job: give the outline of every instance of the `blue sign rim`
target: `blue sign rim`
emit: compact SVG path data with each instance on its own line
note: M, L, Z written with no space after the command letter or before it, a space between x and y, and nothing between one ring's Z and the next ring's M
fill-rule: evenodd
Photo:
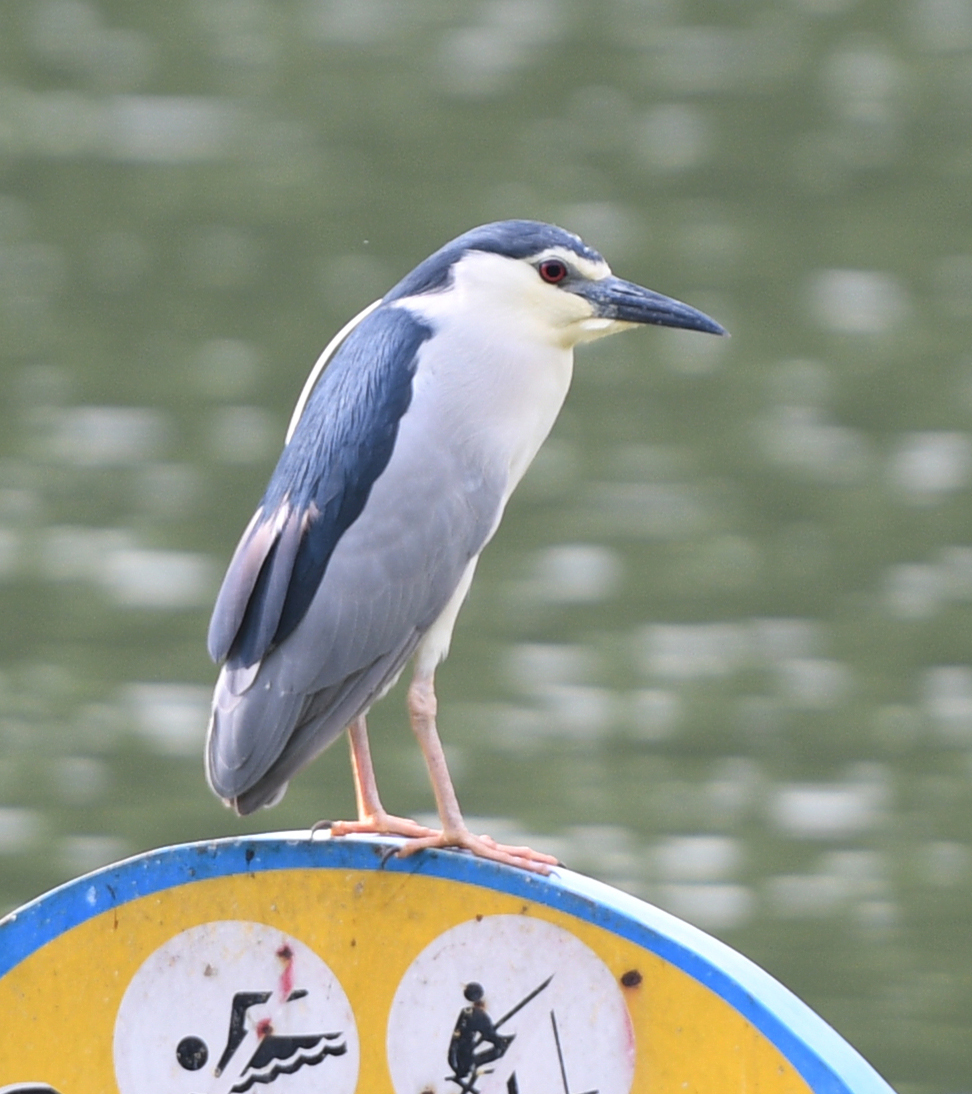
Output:
M286 869L384 870L391 873L425 875L489 889L553 908L603 928L663 958L714 992L769 1039L817 1094L895 1094L885 1080L823 1019L760 967L715 938L665 912L616 889L563 868L541 877L462 853L430 850L401 860L391 853L401 841L381 837L311 838L309 832L279 832L186 844L149 851L66 883L0 919L0 978L51 940L92 918L136 899L200 880Z

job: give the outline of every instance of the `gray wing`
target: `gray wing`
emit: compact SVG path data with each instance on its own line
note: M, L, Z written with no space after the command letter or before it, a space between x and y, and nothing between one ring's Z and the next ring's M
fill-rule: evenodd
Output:
M413 381L421 349L431 329L401 308L378 308L356 323L317 382L300 397L304 412L298 416L255 516L243 536L226 573L210 622L208 645L214 661L226 661L231 670L248 669L288 637L306 612L341 537L360 515L373 486L394 453L400 424L412 401Z
M443 611L471 560L476 557L498 523L506 484L506 468L492 467L482 453L451 444L450 432L419 399L402 418L394 454L374 485L359 517L348 527L334 549L311 605L294 631L259 662L246 668L225 668L217 685L207 750L207 775L214 790L244 813L277 800L290 777L331 742L392 685L426 631Z

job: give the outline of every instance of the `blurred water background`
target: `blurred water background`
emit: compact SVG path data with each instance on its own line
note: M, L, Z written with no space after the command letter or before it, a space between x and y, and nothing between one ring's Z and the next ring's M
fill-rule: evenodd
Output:
M732 340L647 329L582 350L568 405L484 558L439 683L441 728L464 807L495 835L525 834L569 863L702 925L758 961L819 1010L905 1094L972 1091L972 8L968 0L325 0L7 0L0 9L0 898L6 909L79 872L154 845L350 816L354 798L343 744L298 778L276 811L238 821L205 788L200 758L213 670L203 647L208 614L225 563L262 490L305 375L332 332L441 243L476 223L516 215L552 220L579 232L624 275L702 307L732 330ZM432 800L398 689L371 717L379 780L394 812L427 814Z

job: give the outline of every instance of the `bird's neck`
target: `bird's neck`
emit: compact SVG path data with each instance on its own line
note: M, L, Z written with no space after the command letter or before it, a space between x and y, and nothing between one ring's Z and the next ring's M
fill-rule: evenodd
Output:
M469 313L464 316L436 318L436 335L422 346L413 385L413 400L433 400L446 428L465 434L465 442L493 464L507 467L508 483L504 503L529 466L554 423L566 397L572 377L573 350L537 336L537 332L511 318Z

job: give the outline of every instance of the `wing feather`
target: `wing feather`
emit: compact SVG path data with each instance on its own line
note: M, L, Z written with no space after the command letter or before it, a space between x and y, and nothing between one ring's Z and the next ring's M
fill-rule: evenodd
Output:
M232 724L224 711L214 712L206 755L207 777L216 794L232 802L239 813L246 816L261 806L276 803L293 774L331 744L360 711L394 683L421 636L413 632L393 654L384 657L330 687L305 695L258 688L247 695L246 707L241 713L247 723L259 721L265 730L258 734L243 732L243 723Z
M310 391L302 394L305 405L277 465L259 509L241 539L218 596L209 631L209 651L215 661L226 660L232 669L256 664L285 639L300 622L314 598L336 545L363 510L373 485L391 458L400 420L411 400L411 383L419 347L429 335L429 329L401 308L380 308L363 316L335 351L329 366Z
M273 545L277 531L274 521L265 517L262 505L257 510L244 532L235 550L218 594L208 632L208 648L211 658L218 663L225 659L240 627L251 595L267 556Z

